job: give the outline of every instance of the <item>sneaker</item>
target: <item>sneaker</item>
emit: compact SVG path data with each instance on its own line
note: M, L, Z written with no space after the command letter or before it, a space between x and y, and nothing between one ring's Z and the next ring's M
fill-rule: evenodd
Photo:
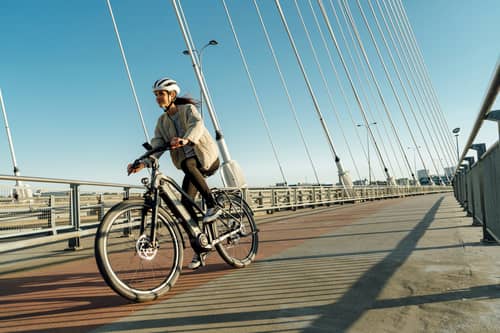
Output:
M193 270L198 269L201 265L202 267L202 260L199 254L197 253L195 253L193 257L191 262L188 264L188 268Z
M222 211L219 207L214 207L208 209L203 220L203 223L208 223L214 221L221 215Z

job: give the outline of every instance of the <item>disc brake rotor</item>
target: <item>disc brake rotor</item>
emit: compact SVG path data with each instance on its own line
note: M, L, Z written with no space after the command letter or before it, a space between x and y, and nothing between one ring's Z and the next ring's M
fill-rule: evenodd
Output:
M153 260L156 255L158 251L158 247L153 245L149 239L149 237L145 235L141 235L136 242L136 251L140 258L146 260Z

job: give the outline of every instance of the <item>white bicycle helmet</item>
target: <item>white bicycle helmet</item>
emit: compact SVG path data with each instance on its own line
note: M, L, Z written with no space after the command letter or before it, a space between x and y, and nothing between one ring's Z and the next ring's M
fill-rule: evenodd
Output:
M180 92L180 88L175 80L173 80L169 78L162 78L158 80L153 84L153 92L165 90L163 91L175 91L177 96L178 96Z

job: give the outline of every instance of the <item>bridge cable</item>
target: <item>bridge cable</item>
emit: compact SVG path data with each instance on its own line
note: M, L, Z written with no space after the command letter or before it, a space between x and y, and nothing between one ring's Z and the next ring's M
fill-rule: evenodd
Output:
M412 52L409 47L398 20L397 15L391 6L392 16L394 16L394 21L391 16L391 12L388 7L386 3L384 3L388 18L395 33L396 38L400 46L400 48L406 62L406 66L408 70L414 77L414 81L417 88L423 87L423 81L421 76L416 77L418 76L414 73L418 73L412 56ZM422 94L420 94L421 99L426 102L426 105L430 108L427 110L433 110L429 103L429 98L424 98ZM428 119L431 120L431 126L435 131L434 123L438 124L435 118L432 120L428 112L427 115ZM449 151L445 150L444 151L448 159L450 158ZM422 89L418 89L419 94ZM402 67L404 65L401 59ZM443 133L438 131L441 135ZM416 83L420 83L418 86ZM409 61L411 58L412 62ZM434 113L430 113L432 115Z
M384 106L387 107L386 103L380 88L378 81L375 76L366 52L355 23L351 14L348 4L343 0L339 0L339 1L349 20L349 24L350 24L355 34L357 41L362 52L363 56L376 87L380 98ZM415 137L411 129L411 127L402 106L399 96L395 92L395 95L398 106L415 147L418 147ZM387 77L393 91L394 92L394 87L391 80L384 63L382 62L384 66L384 71ZM428 170L425 166L425 162L422 155L418 149L417 150L418 154L425 169Z
M349 19L345 10L342 10L342 4L338 1L341 13L346 25L346 29L349 34L356 56L365 77L367 89L371 98L375 101L375 105L374 110L380 112L375 95L379 96L378 100L383 109L390 123L393 119L389 116L391 113L384 102L384 100L380 98L381 92L378 88L377 81L374 76L369 63L366 60L362 42L358 42L359 34L356 36L357 30L350 23ZM378 115L378 119L382 120L383 129L384 129L390 146L397 165L398 165L400 171L404 176L396 153L393 146L385 124L385 118ZM340 22L334 6L332 0L330 0L330 5L333 11L341 33L347 48L349 50L348 43L343 33L342 25ZM409 161L406 154L406 150L401 143L400 149L400 153L404 161ZM415 178L413 169L408 162L407 165L408 171L411 178ZM381 144L384 145L384 140L381 140ZM380 132L377 132L381 138L382 138ZM352 62L355 63L351 55ZM378 131L378 126L374 128ZM362 65L365 64L366 68Z
M420 66L419 74L424 78L423 81L425 82L431 96L431 100L435 106L435 111L439 120L438 123L442 125L444 130L443 133L451 133L450 129L439 104L438 99L429 76L426 67L423 56L419 47L405 11L401 3L400 6L403 18L402 20L407 31L413 47L415 51L417 62ZM451 138L452 137L448 135L444 137L446 138L449 146L449 154L453 157L454 152L454 144ZM452 162L454 159L452 157Z
M340 158L337 154L330 134L327 126L322 114L317 100L308 77L303 64L300 56L297 49L294 39L289 28L284 14L281 7L279 0L274 0L281 19L283 25L286 31L292 48L299 66L303 75L303 77L315 108L317 114L324 131L324 133L328 141L330 149L334 158L338 171L339 179L343 187L347 192L347 187L352 187L352 182L347 172L343 168Z
M299 18L302 24L304 30L316 64L326 90L329 101L337 121L348 151L359 179L361 179L361 176L355 160L351 149L341 122L341 119L336 106L333 99L332 94L320 63L318 57L315 47L313 43L308 29L305 22L299 6L296 0L294 0L295 6L297 10Z
M354 127L356 127L356 123L353 117L352 105L347 97L346 93L340 80L340 76L338 72L334 63L333 58L330 51L328 46L322 29L321 28L319 21L313 7L311 0L308 1L315 23L320 34L322 41L328 57L330 65L336 79L337 84L340 89L341 94L343 97L344 102L347 108L349 116ZM368 159L368 155L358 131L354 131L358 140L359 144L364 156ZM360 179L359 171L357 171L358 175Z
M221 0L224 7L227 18L230 26L238 49L250 84L257 104L259 113L261 117L265 127L274 155L284 182L286 184L288 184L280 161L277 152L275 145L274 145L272 136L261 104L259 96L256 90L256 88L248 67L247 62L242 49L236 32L227 6L225 0Z
M109 11L112 21L114 29L119 46L127 74L129 82L132 92L136 105L147 143L150 141L149 137L144 120L141 109L136 92L133 80L131 75L126 57L119 33L118 28L116 23L111 5L110 0L106 0Z
M383 58L381 54L380 49L374 35L363 9L359 1L360 0L356 0L359 9L364 22L376 51L378 57L390 86L393 93L402 112L403 112L402 104L398 93L397 92L390 74ZM429 146L426 139L422 129L420 125L416 114L409 97L408 93L402 80L398 69L396 65L390 49L386 41L384 36L382 35L387 51L395 70L397 77L402 88L403 92L408 104L410 111L414 118L418 129L428 152L430 154ZM351 18L352 21L355 25L353 18L348 5L346 2L346 9ZM439 176L439 171L436 165L432 159L431 159L434 167ZM418 149L418 145L415 145L415 149ZM420 108L420 104L416 105ZM423 124L426 124L425 119ZM416 98L414 94L415 100Z
M377 144L376 144L374 136L369 124L366 114L358 93L355 87L353 82L352 77L348 69L342 53L339 46L323 4L322 0L318 0L318 3L328 30L333 41L342 64L357 102L365 123L365 125L373 141L379 157L381 156L380 151ZM386 166L384 164L384 169L387 178L388 184L394 184L394 179L390 175ZM391 122L394 132L398 131L395 128L393 123ZM398 140L401 147L402 147L401 142ZM409 162L407 162L409 167Z
M13 166L13 172L15 177L20 176L20 173L17 162L13 143L10 129L7 116L6 110L2 93L2 91L0 88L0 106L2 110L6 132L8 142ZM19 187L24 184L22 184L17 178L14 186Z
M411 91L413 97L418 108L424 124L428 133L437 156L441 156L444 151L439 152L440 146L436 144L430 127L424 116L425 106L420 104L407 71L406 70L400 53L396 45L394 38L382 11L381 16L383 20L390 39L402 68L407 84ZM370 0L368 2L372 14L375 20L378 30L387 49L400 83L403 88L406 98L410 104L408 94L403 84L403 83L395 61L379 22ZM417 91L421 101L425 101L419 89ZM432 121L430 121L432 129L435 136L435 129ZM407 58L405 58L408 68L410 67ZM445 167L440 160L443 171ZM413 82L416 82L416 78L413 76ZM380 7L378 0L376 0L378 6ZM415 116L415 119L418 125L418 121ZM408 73L412 74L411 69ZM415 87L418 88L418 87L415 83ZM418 147L414 148L418 150ZM446 158L446 155L442 156Z
M339 0L339 5L340 5L345 16L356 38L356 41L363 55L363 59L366 64L373 82L377 90L377 92L384 108L390 113L390 111L387 107L384 96L382 93L380 86L372 68L371 64L369 60L363 43L349 7L347 3L344 1ZM404 113L401 101L395 89L390 76L383 60L379 53L379 59L383 67L386 78L396 99L397 104L405 122L406 126L415 145L417 148L416 140L414 135L412 131L405 113ZM421 161L425 164L422 156L418 150ZM400 149L404 151L404 147ZM378 53L380 51L377 49ZM413 175L413 169L412 172Z
M414 35L412 32L411 26L404 11L404 8L401 8L402 13L397 16L403 17L401 20L401 24L405 29L408 36L409 44L413 47L414 61L417 65L418 70L417 72L423 83L424 90L427 94L426 86L429 92L428 97L434 107L430 109L436 123L436 126L440 124L442 131L439 132L446 147L447 146L446 152L448 153L448 157L454 165L453 150L454 152L453 143L450 135L443 135L446 133L451 133L441 108L429 77L424 65L423 57ZM402 19L406 16L406 20Z
M376 100L374 97L372 85L370 82L369 75L363 65L363 61L359 52L356 46L356 42L352 32L349 28L347 28L357 59L364 75L364 80L368 88L366 93L363 87L360 71L352 53L337 12L331 0L329 1L342 38L350 60L353 66L354 72L359 82L359 89L367 104L366 110L374 120L376 119L380 121L387 137L389 145L392 151L394 157L398 156L397 155L392 144L392 141L388 132L384 118L379 115L375 116L374 112L371 111L372 107L370 102L370 98L377 104ZM392 170L394 170L385 145L384 140L380 140L381 146L385 154L387 160ZM397 158L395 160L401 174L404 175L404 174ZM377 125L375 130L380 138L383 138ZM342 12L344 20L348 24L347 16ZM379 111L377 107L373 107L374 111ZM410 176L412 173L411 167L409 168ZM383 163L382 168L383 170Z
M384 110L392 122L392 119L389 115L391 114L381 89L370 62L363 43L349 7L344 3L339 0L339 6L348 26L350 26L355 38L351 37L353 39L353 43L357 44L361 52L363 60L359 60L365 63L373 83L376 89L379 98ZM391 86L392 90L404 119L413 142L416 142L415 138L407 119L403 111L401 101L395 89L390 76L387 70L387 67L384 67L384 73L387 80ZM414 171L411 167L407 155L406 150L401 143L400 145L400 149L412 177L415 183L418 183L415 177ZM386 64L381 60L382 65Z
M301 139L304 145L305 149L307 155L314 173L316 181L319 186L320 183L319 178L308 147L304 134L303 129L298 118L295 106L293 102L285 79L281 70L281 68L274 49L265 24L261 14L261 12L256 0L253 0L264 34L266 38L266 41L270 50L284 90L287 97L290 108L300 134Z

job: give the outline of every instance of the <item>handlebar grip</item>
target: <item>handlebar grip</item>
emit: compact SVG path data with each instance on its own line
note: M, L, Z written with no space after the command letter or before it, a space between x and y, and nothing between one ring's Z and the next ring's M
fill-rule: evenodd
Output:
M132 165L133 170L134 169L139 167L142 162L141 160L135 160Z

